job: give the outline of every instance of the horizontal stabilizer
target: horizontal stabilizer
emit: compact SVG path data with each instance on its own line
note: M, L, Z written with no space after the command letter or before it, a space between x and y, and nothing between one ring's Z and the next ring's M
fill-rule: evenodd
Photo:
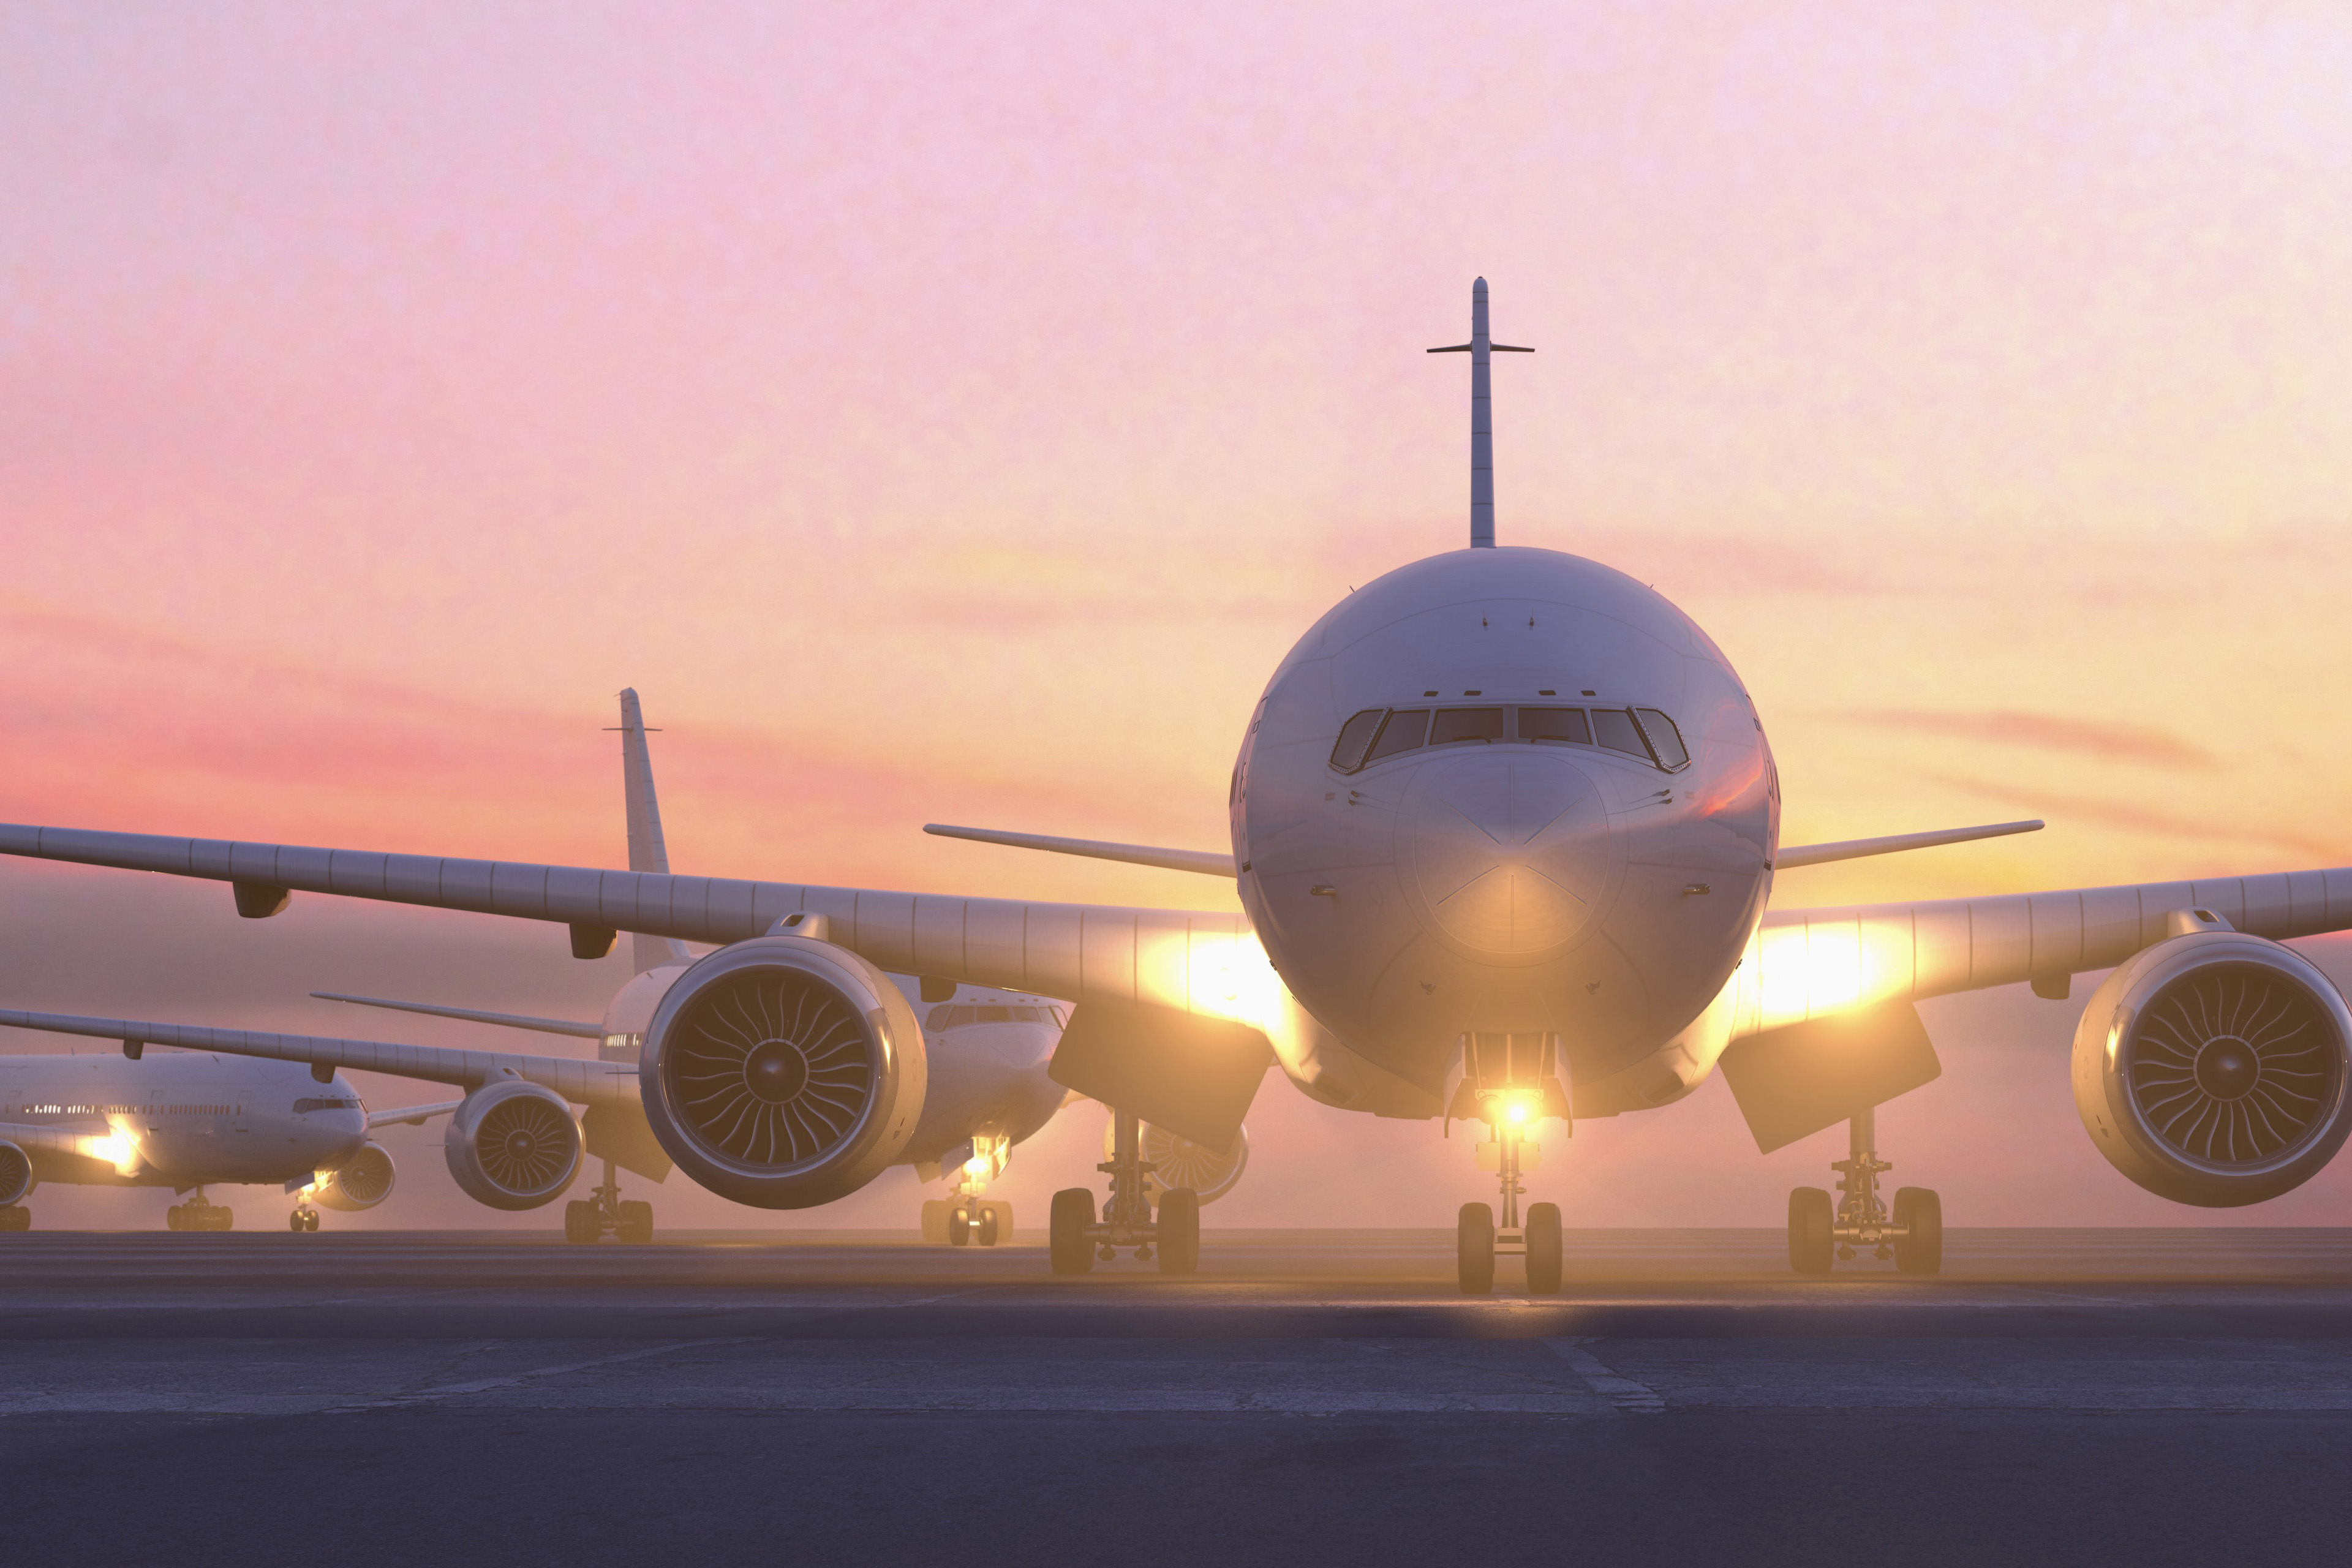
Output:
M2035 831L2046 826L2041 819L1925 832L1780 848L1773 865L1782 870L1826 863Z
M599 1040L604 1034L601 1025L549 1018L313 991L311 996L350 1004Z
M924 831L930 835L1067 854L1231 879L1237 875L1233 857L1225 852L1175 849L933 824L925 826Z

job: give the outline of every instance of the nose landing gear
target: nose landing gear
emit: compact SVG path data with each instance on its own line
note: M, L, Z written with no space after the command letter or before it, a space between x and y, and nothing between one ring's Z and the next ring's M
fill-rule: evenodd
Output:
M1507 1108L1491 1101L1493 1139L1478 1146L1480 1166L1497 1174L1502 1217L1498 1227L1493 1208L1483 1203L1463 1205L1457 1220L1457 1280L1465 1295L1486 1295L1493 1291L1496 1257L1522 1256L1530 1294L1558 1294L1562 1285L1563 1248L1559 1206L1544 1202L1529 1205L1522 1224L1518 1204L1526 1190L1519 1179L1540 1148L1527 1137L1526 1101L1515 1100Z
M297 1234L316 1232L320 1226L320 1215L317 1209L305 1201L299 1203L289 1215L289 1230Z
M1146 1182L1157 1166L1140 1157L1140 1119L1133 1112L1113 1109L1113 1156L1097 1168L1110 1176L1110 1193L1097 1219L1092 1192L1084 1188L1065 1189L1054 1194L1050 1217L1050 1259L1053 1273L1079 1274L1090 1271L1097 1259L1112 1260L1124 1247L1140 1262L1157 1257L1162 1274L1190 1274L1197 1268L1199 1254L1199 1196L1192 1188L1161 1191L1155 1217Z
M1943 1235L1939 1195L1929 1188L1898 1187L1891 1206L1880 1197L1877 1178L1894 1166L1879 1159L1874 1145L1874 1109L1865 1109L1851 1119L1849 1157L1830 1167L1843 1175L1834 1203L1829 1191L1801 1187L1790 1193L1789 1243L1791 1268L1803 1274L1827 1275L1834 1259L1851 1260L1866 1247L1881 1259L1892 1259L1902 1273L1935 1274L1940 1271Z
M982 1198L987 1184L1003 1172L1009 1158L1010 1137L1003 1134L980 1134L972 1139L972 1155L961 1165L946 1198L924 1201L921 1213L923 1240L932 1245L993 1247L1012 1237L1013 1227L1013 1207L1008 1202Z
M564 1233L568 1244L593 1244L608 1233L625 1245L650 1244L654 1231L652 1206L647 1202L621 1200L614 1162L604 1161L603 1179L587 1200L571 1200L565 1205Z

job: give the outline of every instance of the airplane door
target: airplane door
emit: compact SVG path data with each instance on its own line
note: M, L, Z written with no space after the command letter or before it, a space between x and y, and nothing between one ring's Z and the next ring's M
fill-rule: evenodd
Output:
M240 1133L249 1131L248 1116L251 1090L239 1090L236 1100L233 1124L235 1131Z

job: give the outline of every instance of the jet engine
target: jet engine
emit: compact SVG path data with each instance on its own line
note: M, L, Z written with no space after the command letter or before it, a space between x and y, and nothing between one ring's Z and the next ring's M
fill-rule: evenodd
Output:
M321 1178L310 1196L321 1206L343 1212L360 1212L373 1207L389 1196L394 1185L396 1172L392 1156L381 1146L372 1141L365 1142L356 1154L332 1172L320 1173Z
M698 961L670 986L649 1023L640 1060L641 1093L649 1125L667 1152L699 1184L734 1202L773 1210L823 1205L863 1186L900 1156L919 1118L926 1091L927 1067L921 1029L903 994L880 969L845 949L809 935L772 935L733 944Z
M2072 1060L2074 1096L2086 1130L2103 1155L2135 1184L2168 1200L2208 1208L2263 1202L2295 1188L2328 1163L2352 1131L2347 1091L2352 1050L2352 1016L2336 987L2300 953L2268 940L2224 929L2192 930L2145 949L2115 971L2094 994L2077 1028Z
M583 1152L582 1135L566 1100L550 1089L517 1078L493 1081L469 1095L453 1117L445 1136L445 1153L451 1174L464 1192L487 1206L509 1211L528 1210L551 1202L568 1188L580 1170Z
M1140 1159L1155 1168L1146 1179L1147 1195L1156 1205L1160 1190L1192 1188L1204 1205L1229 1193L1236 1185L1247 1164L1248 1146L1245 1128L1236 1130L1231 1147L1222 1151L1183 1138L1168 1130L1147 1121L1139 1124ZM1114 1121L1106 1123L1104 1138L1105 1159L1114 1158L1116 1126Z
M30 1194L37 1184L28 1153L16 1143L0 1139L0 1207L18 1204Z

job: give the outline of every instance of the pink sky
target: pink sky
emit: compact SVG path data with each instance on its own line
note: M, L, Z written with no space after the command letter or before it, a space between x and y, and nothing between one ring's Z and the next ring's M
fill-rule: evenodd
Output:
M1470 278L1491 279L1498 335L1540 351L1497 369L1499 531L1621 564L1688 608L1749 680L1776 742L1795 841L2042 814L2048 834L1784 878L1781 904L1914 897L2351 863L2342 593L2352 574L2352 22L2334 8L1789 5L1351 5L598 9L13 6L0 21L0 536L2 818L595 863L620 857L611 693L644 692L681 869L949 890L1226 908L1220 884L922 838L926 819L1213 847L1240 721L1281 652L1349 585L1465 535L1463 371L1420 350L1461 338ZM316 984L593 1012L614 982L538 930L308 901L264 929L234 921L218 889L0 865L12 1001L254 1025L357 1031L364 1016L299 999ZM1905 1178L1935 1181L1956 1223L2207 1218L2144 1198L2090 1152L2064 1096L2065 1009L2016 993L1933 1007L1947 1078L1885 1116ZM1587 1126L1541 1179L1585 1223L1777 1223L1780 1191L1822 1148L1759 1160L1719 1086L1668 1113ZM1212 1219L1444 1223L1475 1186L1465 1145L1311 1109L1276 1083L1260 1101L1253 1184ZM1024 1203L1080 1175L1089 1121L1015 1166ZM2338 1220L2352 1183L2340 1169L2247 1220ZM404 1217L485 1220L414 1159ZM906 1205L897 1188L824 1218L878 1224ZM385 1017L385 1037L455 1038Z

